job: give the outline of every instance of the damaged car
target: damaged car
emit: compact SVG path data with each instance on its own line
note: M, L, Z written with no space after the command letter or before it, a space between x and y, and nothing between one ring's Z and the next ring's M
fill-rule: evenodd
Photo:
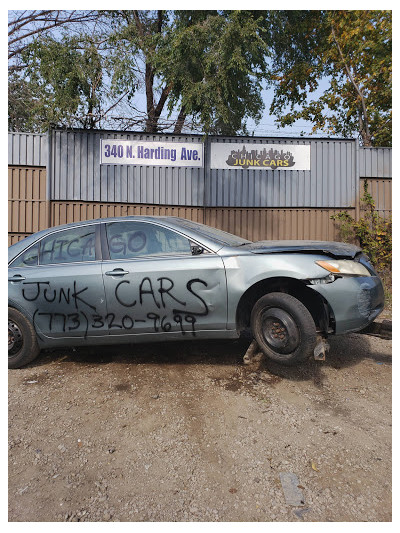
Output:
M248 330L265 356L281 364L292 365L311 357L323 359L328 347L327 336L359 331L369 325L384 308L384 294L382 284L370 261L356 245L335 242L299 241L251 241L199 223L176 217L131 216L87 221L50 228L27 237L9 248L8 342L9 368L17 368L29 363L45 348L196 339L235 339Z

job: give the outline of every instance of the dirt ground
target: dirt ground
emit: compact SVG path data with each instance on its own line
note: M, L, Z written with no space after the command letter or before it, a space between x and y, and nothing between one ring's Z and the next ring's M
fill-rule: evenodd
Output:
M266 361L246 367L241 362L249 342L199 342L73 351L62 350L44 353L28 367L9 371L9 522L33 521L262 522L320 522L391 521L391 341L372 336L353 334L331 339L331 350L326 362L309 361L295 368L285 368Z

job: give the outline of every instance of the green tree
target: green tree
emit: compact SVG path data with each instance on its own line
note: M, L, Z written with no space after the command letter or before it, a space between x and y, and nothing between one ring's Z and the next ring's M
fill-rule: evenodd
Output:
M297 119L305 119L314 123L314 130L348 137L358 133L364 146L391 146L391 11L142 11L42 11L20 12L9 25L10 56L12 63L10 82L9 127L34 127L36 132L52 123L89 128L117 125L117 129L130 129L142 126L147 133L169 130L180 133L184 127L203 132L230 135L246 132L247 119L260 120L264 106L261 95L263 82L275 86L275 95L270 110L281 126L292 125ZM137 109L136 96L141 89L145 93L146 109L144 113ZM329 80L329 87L318 97L321 80ZM30 105L24 110L24 99ZM86 27L75 26L86 22ZM59 30L51 34L51 28Z
M246 120L250 117L256 121L261 118L263 103L261 96L262 82L267 67L266 58L269 52L265 39L266 33L261 12L209 11L132 11L110 11L97 13L96 31L91 27L79 34L65 31L61 34L37 33L33 41L27 44L25 39L20 55L18 75L22 85L36 95L35 105L31 109L31 118L23 124L35 124L35 129L45 129L50 123L91 128L110 124L109 112L123 109L120 117L111 117L121 130L141 124L146 132L156 132L168 129L180 134L184 125L206 133L234 134L245 131ZM141 116L135 106L135 97L137 89L143 89L146 97L146 114ZM9 116L16 116L22 103L18 90L9 102ZM10 124L17 125L18 121L10 120Z
M249 117L257 122L261 118L264 105L261 96L262 84L267 68L267 59L269 52L261 12L238 11L218 12L196 12L178 11L175 15L175 21L167 36L166 45L162 50L156 64L159 65L161 75L170 83L171 90L168 104L170 111L175 107L180 106L180 119L188 115L208 133L231 135L246 131L245 123ZM180 127L177 121L176 130Z
M42 132L40 124L45 121L45 117L39 116L38 105L41 95L36 94L33 86L28 83L14 72L9 75L8 86L8 131L33 132Z
M35 87L37 93L42 94L35 109L38 116L46 117L43 125L44 130L49 124L62 123L68 126L73 126L77 122L87 128L93 128L95 124L94 113L99 107L103 73L101 59L94 43L78 37L71 37L66 34L58 41L51 37L47 37L37 40L25 49L23 57L27 65L26 74L31 87Z
M363 146L391 146L391 128L392 120L391 87L392 65L391 32L392 24L390 11L283 11L270 13L266 21L274 47L274 57L270 79L276 90L270 111L278 116L279 125L292 125L297 119L305 119L314 123L314 131L319 129L331 134L350 136L357 132ZM326 77L330 86L316 99L311 98L319 86L319 82Z
M132 81L129 68L122 68L121 54L116 58L104 35L98 32L80 34L70 34L64 31L61 37L45 35L35 40L25 47L20 56L25 66L22 72L13 71L10 76L9 89L9 124L16 126L22 123L10 118L17 116L24 105L24 100L27 94L35 94L35 100L29 99L31 105L26 109L24 116L29 111L30 117L24 121L24 127L29 126L31 131L44 131L52 124L59 124L70 127L95 128L103 121L109 111L123 98L129 98L134 94L136 87ZM24 94L20 89L24 87ZM130 84L127 89L128 79Z
M146 131L155 132L161 129L160 118L163 111L168 110L170 115L175 109L179 110L174 126L174 133L180 133L187 117L206 133L218 133L233 134L244 130L246 118L260 119L263 108L261 96L262 80L265 75L268 48L264 38L265 32L259 12L207 11L134 11L110 12L115 30L113 38L115 43L130 43L132 50L141 57L144 65L144 82L147 110Z

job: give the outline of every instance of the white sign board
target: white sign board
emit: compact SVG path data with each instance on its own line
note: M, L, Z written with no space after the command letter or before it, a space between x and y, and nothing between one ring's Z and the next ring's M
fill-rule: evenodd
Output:
M107 164L165 166L194 167L203 167L203 143L151 142L147 141L133 140L101 139L101 149L100 164Z
M310 170L310 145L278 144L265 144L219 143L211 143L211 169L241 169L290 170Z

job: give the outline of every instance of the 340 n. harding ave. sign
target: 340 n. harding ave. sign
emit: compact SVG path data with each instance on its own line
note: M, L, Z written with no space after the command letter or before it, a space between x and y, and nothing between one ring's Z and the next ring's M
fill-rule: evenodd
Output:
M211 169L245 169L249 168L253 169L286 170L310 170L310 145L278 144L259 144L225 143L211 143Z
M159 142L136 140L101 139L100 164L107 164L165 166L194 167L203 167L203 143Z

